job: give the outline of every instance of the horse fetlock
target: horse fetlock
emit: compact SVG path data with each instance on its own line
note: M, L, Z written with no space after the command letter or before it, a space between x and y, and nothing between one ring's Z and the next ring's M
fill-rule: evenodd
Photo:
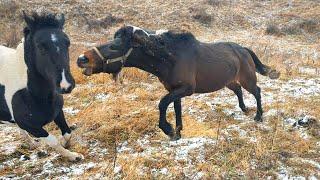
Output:
M169 135L170 141L176 141L180 139L181 139L181 134L180 133L178 134Z
M173 136L175 134L173 129L170 123L166 122L162 123L159 123L159 128L162 129L162 130L165 134L169 136Z
M262 122L263 121L262 118L262 114L261 113L257 113L254 119L256 122Z
M67 133L66 133L62 136L64 137L60 139L62 140L60 141L62 146L66 148L68 148L70 145L71 134Z

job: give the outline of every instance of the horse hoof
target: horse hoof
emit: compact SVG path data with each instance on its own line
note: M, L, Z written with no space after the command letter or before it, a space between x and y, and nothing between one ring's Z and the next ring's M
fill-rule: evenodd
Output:
M170 141L176 141L180 139L181 137L181 135L179 134L175 134L170 136L168 137L170 137Z
M257 117L257 116L253 119L257 122L262 122L263 121L261 117Z
M84 156L82 154L73 152L71 157L69 157L69 160L73 162L78 162L82 160L84 160Z
M245 108L240 109L246 114L250 111L249 110L246 106Z

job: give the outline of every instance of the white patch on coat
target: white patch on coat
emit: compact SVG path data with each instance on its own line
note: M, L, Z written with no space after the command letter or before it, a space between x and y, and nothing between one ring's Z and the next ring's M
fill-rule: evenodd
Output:
M13 121L12 99L13 95L18 91L22 89L27 87L27 67L24 60L24 39L22 39L22 42L18 45L16 49L14 49L8 48L4 46L0 46L0 80L0 84L4 86L5 86L5 94L4 94L7 106L8 106L12 119Z
M60 51L60 49L57 45L56 47L57 53L61 52Z
M66 90L67 89L72 85L67 81L65 74L65 70L63 68L62 75L62 79L60 83L60 86L61 88Z
M52 42L57 42L58 40L57 36L55 35L57 34L51 34L51 38Z
M133 28L133 32L131 33L135 33L135 31L140 30L144 32L147 36L150 36L150 34L143 29L132 25L129 26Z
M169 31L164 29L159 29L158 31L157 29L155 35L160 35Z

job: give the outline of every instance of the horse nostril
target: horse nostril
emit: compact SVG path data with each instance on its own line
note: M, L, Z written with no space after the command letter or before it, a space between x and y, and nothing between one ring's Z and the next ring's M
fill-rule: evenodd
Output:
M89 63L88 57L87 59L86 57L82 55L83 56L79 56L78 61L77 60L78 64L84 64Z

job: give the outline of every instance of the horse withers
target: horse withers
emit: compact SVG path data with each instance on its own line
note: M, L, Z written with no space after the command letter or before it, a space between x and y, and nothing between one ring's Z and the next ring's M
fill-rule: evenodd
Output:
M159 104L160 117L159 120L159 126L163 131L167 135L172 139L179 139L181 136L182 125L181 112L181 98L192 95L194 93L206 93L216 91L225 87L229 88L237 95L240 107L245 113L247 110L243 100L242 87L252 94L253 94L257 102L257 111L254 119L259 122L262 121L262 112L260 89L257 85L256 72L274 79L278 78L280 73L261 63L261 62L253 51L247 48L231 42L207 43L200 42L189 32L164 31L158 32L152 32L133 26L124 26L117 31L114 36L114 40L110 42L89 50L80 55L77 62L79 67L84 69L83 74L88 75L102 72L109 73L120 72L123 67L135 67L153 74L158 77L169 93L162 98ZM176 130L166 121L166 112L168 105L173 102L176 116Z
M1 78L0 83L4 88L4 95L5 103L8 109L2 109L1 112L7 112L6 116L10 115L11 121L15 121L18 126L22 129L22 133L25 135L31 146L37 146L36 142L29 135L29 134L44 141L47 144L66 157L73 161L83 159L82 155L65 149L63 146L67 146L71 137L71 131L66 122L62 108L63 106L63 98L61 93L70 93L75 86L75 82L70 72L69 58L69 54L68 50L70 43L68 36L63 32L63 28L65 20L63 15L57 15L49 13L28 15L24 13L24 19L27 25L24 29L24 41L18 46L17 50L0 51L2 59L0 64L1 72ZM43 127L51 121L55 122L61 130L63 137L63 141L61 144L54 135L48 133Z

